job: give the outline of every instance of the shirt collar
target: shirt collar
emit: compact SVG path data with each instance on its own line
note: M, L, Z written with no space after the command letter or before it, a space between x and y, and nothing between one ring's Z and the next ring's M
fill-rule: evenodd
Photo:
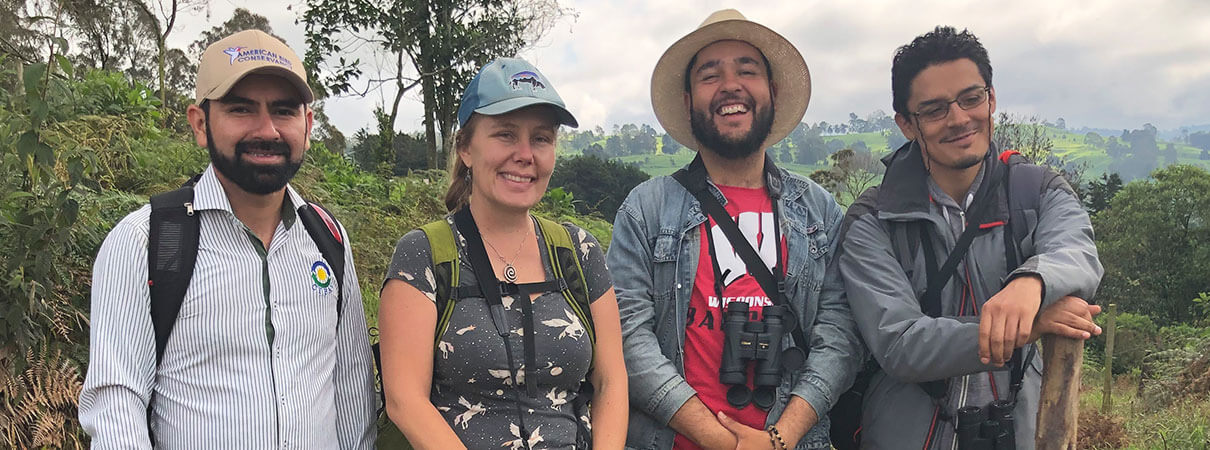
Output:
M217 176L213 164L207 167L194 187L194 210L219 210L234 214L227 196ZM287 184L281 210L282 223L288 230L297 220L296 205L305 205L304 201L291 185Z

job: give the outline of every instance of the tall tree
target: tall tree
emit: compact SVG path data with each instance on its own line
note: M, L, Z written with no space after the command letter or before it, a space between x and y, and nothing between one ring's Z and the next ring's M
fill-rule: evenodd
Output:
M893 126L882 131L882 135L887 142L887 148L890 152L896 150L904 144L908 142L907 138L902 133L897 126Z
M142 14L136 11L127 0L81 0L64 3L64 14L70 22L70 33L76 40L76 60L81 66L113 71L125 69L138 63L140 56L151 54L154 50L144 38L149 27Z
M820 135L820 129L811 127L805 123L799 123L793 131L787 137L794 147L797 164L814 164L822 160L829 154L825 143Z
M1078 163L1054 152L1054 144L1047 132L1047 128L1037 116L1021 118L1003 112L998 115L994 129L993 140L999 150L1015 150L1036 164L1048 166L1063 175L1073 189L1080 193L1083 185L1083 175L1087 168L1087 163Z
M868 152L859 152L852 149L843 149L828 156L832 163L830 168L818 170L811 174L810 178L833 193L838 203L844 206L850 205L868 188L875 185L881 176L882 170L882 164Z
M201 54L213 43L237 32L254 29L262 31L275 37L285 43L285 39L274 34L267 18L243 8L237 8L229 19L222 24L202 32L198 39L190 45L189 52L193 59L200 59Z
M540 39L566 11L559 7L556 0L308 0L304 17L308 45L307 62L322 91L335 95L350 94L362 95L388 85L396 91L388 116L391 124L395 123L404 94L416 87L420 87L424 106L424 122L430 168L440 168L452 145L459 98L464 87L482 65L500 56L511 56ZM364 89L355 89L353 85L364 75L359 60L349 60L340 55L362 46L370 46L392 63L386 74L366 79Z
M1187 141L1190 145L1203 150L1210 150L1210 132L1204 131L1200 131L1188 135Z
M1090 215L1093 215L1108 208L1110 202L1120 189L1122 188L1123 182L1120 176L1116 173L1105 173L1098 179L1091 180L1088 184L1088 188L1085 193L1084 204Z
M169 86L166 80L166 65L169 53L165 43L175 27L178 17L185 12L199 10L206 6L209 0L131 0L136 9L142 13L146 22L150 24L158 48L158 77L162 109L166 108ZM166 122L168 116L165 113L162 120Z
M1210 173L1197 166L1178 164L1154 171L1151 178L1133 181L1121 189L1110 202L1108 208L1094 216L1100 256L1106 270L1101 289L1102 299L1119 302L1126 311L1146 313L1161 322L1187 322L1199 317L1192 301L1200 292L1210 292Z
M324 103L321 101L312 104L312 108L314 112L314 126L312 139L322 142L326 149L338 155L344 155L346 150L347 144L345 134L331 123L324 109Z
M22 0L0 0L0 55L8 55L19 59L27 64L36 62L40 60L44 61L47 55L37 56L50 36L46 26L48 22L47 17L53 17L54 13L46 11L50 5Z
M669 155L675 154L681 150L683 146L669 135L664 133L661 137L662 146L661 149L661 153Z
M1104 138L1099 134L1091 131L1086 134L1084 140L1085 144L1095 147L1103 147L1106 143Z

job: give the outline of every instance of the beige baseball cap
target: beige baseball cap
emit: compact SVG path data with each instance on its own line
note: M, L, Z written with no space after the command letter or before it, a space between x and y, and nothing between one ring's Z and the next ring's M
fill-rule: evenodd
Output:
M253 73L274 75L279 76L293 83L303 98L304 103L311 103L315 98L307 82L306 73L302 63L295 52L279 40L261 30L247 30L233 34L210 45L203 54L198 69L196 81L196 102L200 103L206 99L215 100L222 98L239 81L246 76Z

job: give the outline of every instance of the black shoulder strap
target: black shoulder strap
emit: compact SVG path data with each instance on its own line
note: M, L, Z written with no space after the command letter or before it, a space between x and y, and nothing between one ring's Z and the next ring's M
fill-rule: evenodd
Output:
M967 225L940 269L936 264L936 255L929 227L924 224L916 225L926 261L927 278L927 287L921 302L922 312L931 317L940 317L943 311L941 303L941 292L945 285L952 279L958 265L964 257L975 235L981 231L979 225L990 211L992 205L996 203L996 198L992 194L1000 184L1002 177L997 165L989 165L983 182L977 191L972 202L974 209L967 217ZM941 400L948 394L948 383L946 379L917 383L941 408Z
M1048 182L1058 175L1041 166L1029 164L1027 159L1015 152L1004 152L1000 158L1007 166L1008 180L1004 190L1009 211L1008 229L1004 236L1006 265L1007 270L1011 271L1022 264L1027 257L1020 245L1031 231L1025 218L1025 211L1030 210L1036 211L1040 210L1041 197L1045 194ZM1028 353L1023 357L1021 349L1016 349L1013 354L1010 375L1010 391L1014 397L1022 386L1025 372L1035 355L1037 349L1036 345L1029 345Z
M695 180L689 171L682 169L673 174L673 178L697 199L702 208L715 222L744 262L748 272L755 278L762 289L775 305L785 305L794 311L793 307L789 306L785 294L784 283L777 280L744 236L725 209L708 190L704 179ZM806 352L810 348L802 331L802 324L795 321L792 336L797 347ZM777 199L773 199L775 209ZM780 243L776 246L780 249Z
M193 187L200 178L200 174L194 176L176 190L155 195L150 198L151 211L149 220L148 251L148 268L149 306L156 343L156 367L161 362L168 339L173 329L194 271L200 236L200 217L193 207L194 191ZM152 411L149 404L147 418L149 437L154 446L155 438L151 430Z
M193 274L198 250L200 230L200 217L193 209L194 185L201 176L196 175L176 190L152 196L150 200L151 208L148 243L148 282L150 294L150 311L156 342L156 360L157 366L162 359L168 338L171 333Z
M492 321L498 333L504 340L511 370L512 358L508 338L509 331L504 312L499 281L496 277L476 223L468 207L464 207L454 214L455 224L466 242L465 249L491 315ZM534 341L532 306L526 297L523 301L519 301L526 323L522 326L529 326L523 332L523 336L526 353L523 357L526 361L529 373L534 375L536 343ZM531 379L525 383L527 392L530 397L537 397L536 386L531 374ZM519 378L517 372L513 371L514 388L519 388Z
M336 304L337 322L339 326L343 304L344 279L346 263L345 259L344 240L337 221L327 209L316 203L307 202L297 208L298 216L308 233L319 249L323 258L332 265L333 276L336 278L338 295Z
M936 311L938 317L942 310L940 304L941 291L952 278L956 271L957 265L963 260L968 249L976 234L981 232L980 224L996 202L993 194L1002 181L1002 177L999 169L1001 165L993 164L988 166L984 179L976 193L972 202L974 208L971 214L966 217L968 224L958 239L954 248L940 268L936 272L929 268L928 286L921 302L923 311ZM925 247L926 257L933 254L930 250L932 249L930 235L927 231L927 227L921 227L921 240Z

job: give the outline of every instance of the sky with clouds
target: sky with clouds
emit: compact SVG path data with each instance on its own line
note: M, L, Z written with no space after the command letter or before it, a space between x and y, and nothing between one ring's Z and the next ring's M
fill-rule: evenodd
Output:
M1058 2L1052 0L982 1L826 1L814 0L735 2L708 0L559 0L575 14L560 21L539 44L520 53L549 77L583 127L645 122L659 128L651 108L649 90L651 71L662 52L717 9L738 8L745 16L782 34L800 50L807 62L814 85L804 122L847 122L850 111L862 117L877 109L891 113L890 64L894 49L939 24L971 29L989 50L998 97L998 110L1050 119L1064 118L1069 127L1136 128L1150 122L1162 130L1210 123L1210 1L1204 0L1093 0ZM170 38L170 46L185 48L203 30L226 21L238 6L267 17L276 34L283 37L301 55L305 50L304 28L301 22L302 0L211 0L209 9L186 18ZM347 134L372 124L372 108L394 98L393 91L376 91L365 96L327 99L326 110L335 125ZM406 131L420 130L422 105L418 93L408 93L395 128ZM373 54L360 55L369 73L373 71Z

